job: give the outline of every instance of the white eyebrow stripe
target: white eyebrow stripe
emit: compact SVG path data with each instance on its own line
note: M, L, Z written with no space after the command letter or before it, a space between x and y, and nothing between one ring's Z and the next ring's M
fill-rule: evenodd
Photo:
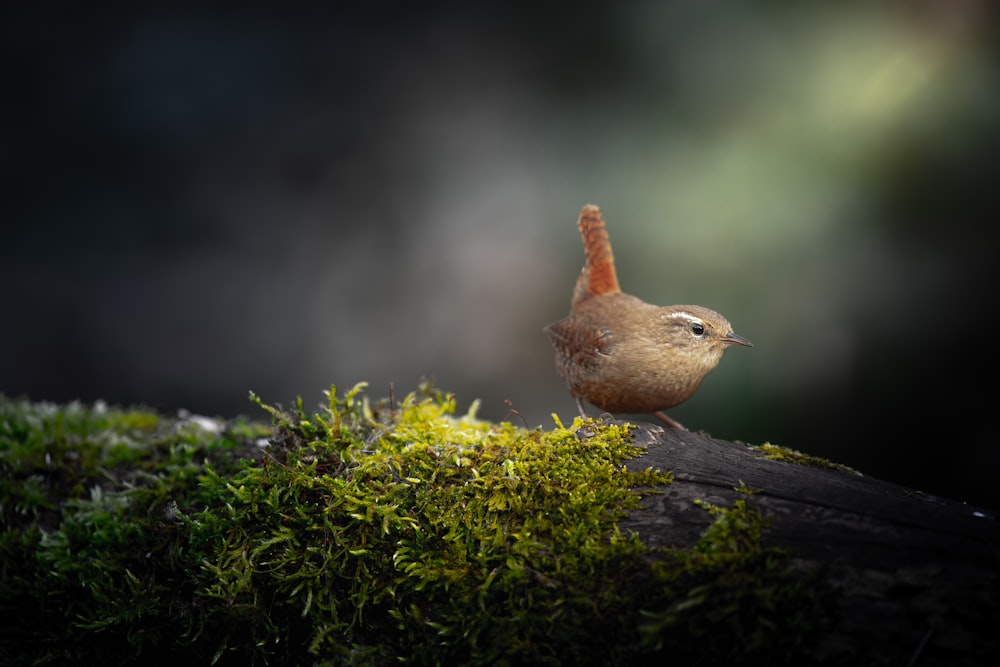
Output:
M691 314L684 311L674 311L667 316L670 318L680 318L690 322L694 323L705 324L703 319Z

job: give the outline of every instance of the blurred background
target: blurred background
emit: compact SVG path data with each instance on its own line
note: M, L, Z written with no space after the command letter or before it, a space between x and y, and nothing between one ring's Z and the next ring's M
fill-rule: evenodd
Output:
M3 132L0 261L0 394L49 401L102 400L213 415L268 418L246 400L251 389L269 403L320 405L323 390L368 381L372 397L406 394L426 375L457 396L461 410L480 397L482 417L551 428L553 411L571 421L576 408L556 372L542 326L565 315L584 253L575 225L582 204L600 204L608 223L623 289L653 303L697 303L721 311L756 347L731 350L692 400L670 412L688 427L753 444L773 442L854 466L867 474L956 499L1000 508L995 314L998 271L995 221L1000 219L1000 33L991 2L970 0L866 3L644 1L571 3L559 11L534 3L387 2L224 12L172 3L99 9L84 3L22 3L2 9Z

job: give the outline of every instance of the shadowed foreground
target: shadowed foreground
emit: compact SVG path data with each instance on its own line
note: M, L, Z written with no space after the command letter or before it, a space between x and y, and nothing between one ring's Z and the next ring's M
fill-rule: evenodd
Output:
M993 515L864 477L775 447L753 448L689 433L594 419L542 431L480 421L473 413L456 418L454 398L426 386L400 400L368 401L359 385L316 411L275 408L253 399L274 423L167 417L145 410L0 400L0 501L3 507L0 660L6 664L175 664L180 660L220 664L649 664L669 659L694 664L986 664L998 651L988 623L997 616L998 523ZM769 460L767 456L794 458L806 465Z
M671 547L689 544L705 529L706 519L695 503L705 501L725 506L741 495L733 487L741 484L753 491L752 501L768 522L765 543L792 554L799 568L819 574L833 592L830 624L817 648L818 656L854 656L859 664L971 665L992 664L1000 655L995 623L1000 616L1000 526L996 513L863 476L846 468L771 445L755 447L714 439L707 435L642 424L633 436L648 449L645 455L627 462L630 469L642 466L672 469L675 481L660 495L648 497L644 508L618 524L622 530L634 530L652 547Z

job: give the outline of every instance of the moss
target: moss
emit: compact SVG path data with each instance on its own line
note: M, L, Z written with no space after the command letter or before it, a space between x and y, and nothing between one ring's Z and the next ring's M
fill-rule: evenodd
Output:
M703 502L697 503L716 518L692 548L665 550L652 567L654 580L664 593L656 598L660 611L644 612L640 627L644 649L657 656L687 664L797 664L809 659L814 644L822 635L831 611L829 591L816 572L808 574L796 572L784 550L765 547L766 520L748 497L755 492L741 483L735 490L747 494L747 498L736 500L730 509Z
M77 403L64 406L0 398L0 557L3 621L0 625L0 664L114 663L134 657L179 632L173 621L184 617L174 611L191 589L190 574L204 556L190 545L188 535L178 530L173 508L180 502L201 509L214 500L200 482L209 460L229 475L242 467L241 454L252 457L260 450L253 443L272 429L241 420L229 422L216 433L192 421L166 418L144 409L115 409L101 403L88 407Z
M169 420L146 411L0 401L0 462L3 472L3 600L11 600L0 641L0 660L6 663L127 663L185 659L220 664L625 664L642 662L654 655L788 658L799 651L807 629L787 619L807 617L816 606L815 588L791 570L786 554L763 547L765 523L747 498L727 508L704 505L715 521L692 549L658 550L617 529L615 522L672 479L666 471L627 472L621 462L642 453L628 441L628 426L580 420L545 431L480 421L474 411L457 417L455 398L424 385L401 401L370 402L359 385L340 396L332 388L321 411L273 408L251 397L274 420L271 428L240 421L206 431L193 421ZM266 431L271 437L263 452L254 444Z
M861 476L860 472L845 465L832 462L824 458L806 454L793 449L768 443L757 446L752 446L751 449L762 452L767 459L791 463L828 468L850 473Z

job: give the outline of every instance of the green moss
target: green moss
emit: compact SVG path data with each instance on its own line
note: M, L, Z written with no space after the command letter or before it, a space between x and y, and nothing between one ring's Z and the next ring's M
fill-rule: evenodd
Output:
M189 573L204 557L188 545L188 535L178 531L173 509L178 502L202 508L213 499L199 483L209 459L228 475L243 467L239 455L258 456L254 440L271 432L271 428L243 421L230 422L216 434L190 421L165 418L143 409L119 410L100 403L89 407L76 403L64 406L0 398L0 570L0 610L0 664L73 664L81 662L108 664L123 661L179 633L173 621L185 617L173 611L191 588Z
M788 620L808 617L817 605L813 587L789 569L786 555L763 546L765 523L747 498L728 509L704 505L716 520L691 549L657 550L618 530L615 522L672 479L665 471L626 472L622 462L642 452L628 442L628 427L581 420L545 432L480 421L474 411L457 417L455 398L425 385L399 403L368 401L360 384L340 397L332 388L321 411L281 410L251 399L274 419L270 428L239 421L217 432L144 412L0 401L0 459L4 483L3 600L13 600L0 640L0 661L7 663L120 663L167 659L239 664L623 664L643 662L653 654L694 657L793 656L802 646L785 638L806 636L806 628ZM263 452L253 444L266 431L271 437Z
M621 612L626 600L613 583L628 569L638 567L643 548L639 540L616 532L613 521L640 504L637 488L670 482L667 473L624 471L620 462L639 453L627 440L625 427L612 426L583 441L561 424L549 433L478 421L473 413L456 419L454 398L426 388L407 397L396 411L384 403L371 408L354 388L341 399L331 390L325 415L275 412L278 435L264 467L246 471L224 484L231 493L227 518L245 528L228 534L215 559L205 566L216 579L204 594L258 616L248 629L289 628L319 658L384 662L484 664L503 658L536 663L588 660L596 632ZM281 652L286 638L269 631L249 638L267 651ZM225 647L235 649L247 645L242 641Z
M860 476L860 472L845 465L834 463L824 458L810 455L789 448L768 443L757 446L752 446L751 449L764 453L765 458L784 462L822 467L848 472Z
M652 566L655 581L664 594L658 597L659 611L644 613L640 627L645 649L664 658L689 664L796 664L809 656L812 645L821 635L830 612L828 592L816 574L807 575L794 571L784 551L765 546L766 520L748 498L735 501L730 509L703 502L696 503L716 518L692 548L666 550ZM751 495L756 492L741 483L735 490Z

